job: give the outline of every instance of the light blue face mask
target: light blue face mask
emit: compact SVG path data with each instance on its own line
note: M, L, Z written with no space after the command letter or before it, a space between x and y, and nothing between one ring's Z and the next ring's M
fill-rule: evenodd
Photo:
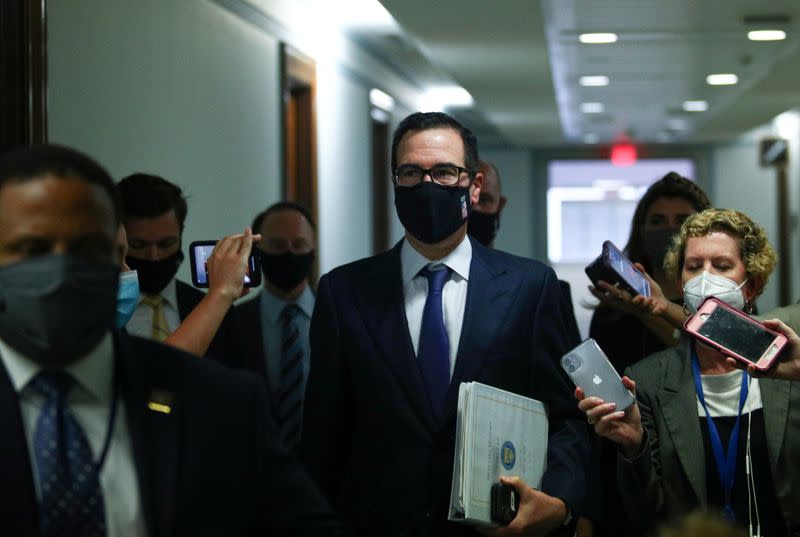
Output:
M137 271L133 270L120 273L119 285L117 296L116 319L116 325L118 329L124 328L133 315L139 303L139 284Z

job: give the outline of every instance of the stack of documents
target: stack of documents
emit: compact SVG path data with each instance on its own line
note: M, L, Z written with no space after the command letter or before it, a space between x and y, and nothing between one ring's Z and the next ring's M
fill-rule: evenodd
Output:
M449 513L450 520L477 525L497 525L491 521L490 506L491 487L502 475L519 476L531 487L539 489L545 468L548 432L548 422L544 405L539 401L475 382L461 384L459 390L454 467Z

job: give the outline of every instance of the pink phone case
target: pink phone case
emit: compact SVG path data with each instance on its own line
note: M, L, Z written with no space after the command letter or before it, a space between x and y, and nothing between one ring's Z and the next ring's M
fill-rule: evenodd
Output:
M786 336L766 327L762 323L719 299L710 295L703 301L695 314L685 321L684 327L692 336L727 356L746 364L752 364L760 371L767 371L774 363L781 351L788 343ZM743 322L757 327L761 331L773 336L772 342L766 346L764 353L755 361L740 355L721 344L699 333L707 318L718 308L722 308L732 314Z

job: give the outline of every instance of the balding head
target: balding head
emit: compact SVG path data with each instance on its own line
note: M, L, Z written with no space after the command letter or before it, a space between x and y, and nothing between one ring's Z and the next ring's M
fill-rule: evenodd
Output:
M473 209L481 213L492 214L498 213L504 207L506 199L502 195L501 181L500 176L495 166L491 163L481 159L479 162L479 170L484 176L484 181L481 190L479 202Z

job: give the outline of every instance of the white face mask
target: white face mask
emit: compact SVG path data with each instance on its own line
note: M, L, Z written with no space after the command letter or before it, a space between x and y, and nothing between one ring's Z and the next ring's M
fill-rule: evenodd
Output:
M732 280L728 278L704 271L699 275L694 277L685 283L683 287L685 304L692 314L696 312L700 304L707 296L714 296L739 310L743 310L745 305L745 299L741 289L747 280L738 285Z

